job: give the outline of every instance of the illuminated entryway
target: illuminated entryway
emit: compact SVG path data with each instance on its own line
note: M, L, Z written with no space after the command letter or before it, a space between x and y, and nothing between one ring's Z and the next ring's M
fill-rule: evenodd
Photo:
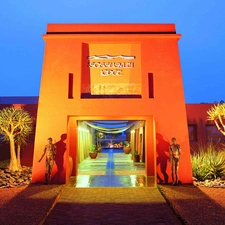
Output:
M136 150L140 153L142 165L144 165L144 170L142 174L148 177L155 177L155 152L154 123L153 117L126 117L127 125L125 125L129 127L127 130L127 134L122 134L120 138L113 140L112 136L105 135L105 137L112 137L110 138L102 138L101 140L103 148L101 153L99 153L99 157L105 157L105 166L109 157L109 149L113 149L113 158L118 157L114 154L122 154L119 156L125 155L123 152L115 153L120 148L110 148L111 143L115 146L123 140L127 140L130 141L132 150ZM94 134L94 130L93 126L90 126L91 121L96 121L93 124L97 121L103 123L120 123L126 119L122 118L112 118L108 117L106 120L104 116L100 117L70 117L68 125L68 146L70 150L69 156L73 159L73 168L71 174L73 176L79 176L79 166L84 160L88 158L88 146L92 143L96 143L96 137ZM130 155L126 155L124 160L133 163ZM138 175L133 170L133 174L130 173L129 175ZM149 146L150 151L147 151L147 146ZM106 173L106 166L103 172Z
M131 152L131 153L140 155L140 161L143 162L145 161L145 143L144 145L145 139L145 121L113 120L108 121L104 120L90 120L88 121L78 121L78 161L79 163L89 156L89 147L94 144L98 148L98 152L112 148L117 149L122 149L128 142Z
M131 160L130 155L125 155L122 150L120 150L111 148L107 150L102 149L102 152L98 153L98 157L96 159L92 159L88 158L81 162L78 166L78 175L74 178L73 183L75 187L140 187L147 186L150 182L147 183L147 178L145 174L145 170L144 163L140 162L141 163L135 163ZM154 185L154 182L151 182L151 185Z
M145 133L144 135L145 127L145 121L112 120L108 121L102 120L96 120L92 121L78 121L78 172L74 182L76 187L119 187L123 186L128 187L147 186L148 183L155 184L152 182L147 182L145 168L145 148L144 141ZM89 152L88 147L94 144L98 150L98 154L96 159L91 159L89 156ZM128 142L131 152L124 152L124 147ZM133 157L138 158L138 160L132 160Z

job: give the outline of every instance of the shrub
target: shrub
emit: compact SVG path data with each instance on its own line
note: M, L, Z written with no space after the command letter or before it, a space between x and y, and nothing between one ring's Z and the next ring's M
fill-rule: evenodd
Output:
M130 142L128 141L124 141L124 146L126 147L130 147Z
M211 141L209 144L205 145L199 145L199 147L198 152L194 153L191 157L192 165L192 172L194 177L199 180L203 181L207 179L215 179L219 177L221 177L225 175L225 153L224 148L222 148L216 149L216 145L214 145Z
M90 153L94 153L97 152L97 149L95 144L91 144L91 146L90 144L88 148Z

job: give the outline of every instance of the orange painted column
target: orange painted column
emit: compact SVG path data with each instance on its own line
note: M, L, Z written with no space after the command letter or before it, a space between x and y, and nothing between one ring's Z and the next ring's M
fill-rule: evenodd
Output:
M72 158L73 164L73 168L69 168L69 164L67 164L67 171L72 171L71 172L72 177L73 176L77 175L78 159L78 148L77 150L78 144L78 134L77 119L74 117L69 117L68 126L68 136L67 143L68 153L67 158L70 157ZM70 173L68 172L66 174L66 180L68 181Z
M146 163L145 161L146 169L146 175L149 176L155 176L156 174L156 165L155 160L156 156L155 151L155 129L154 118L152 117L147 117L145 130L146 134L146 155Z

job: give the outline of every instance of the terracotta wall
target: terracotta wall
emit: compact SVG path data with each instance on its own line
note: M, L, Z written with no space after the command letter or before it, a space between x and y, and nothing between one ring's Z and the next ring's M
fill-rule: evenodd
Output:
M117 25L101 24L101 26L96 26L91 24L79 25L73 25L54 24L48 25L47 34L43 35L46 44L45 49L38 107L36 132L33 165L33 173L32 182L44 181L44 161L38 163L44 147L44 140L51 136L58 145L61 156L58 166L57 163L53 170L54 183L65 183L69 177L64 176L67 174L68 160L69 155L73 155L75 162L77 155L76 120L89 119L105 119L110 120L135 119L139 118L146 121L146 172L148 176L156 176L156 171L160 177L166 172L171 180L171 170L167 160L168 146L172 137L176 137L178 142L182 147L182 151L180 173L180 178L183 183L190 183L192 179L190 159L190 149L188 137L187 120L178 47L178 41L181 35L175 33L175 25L171 24L167 25L163 24L158 25L150 24ZM88 53L83 51L83 43L88 45L106 43L115 44L115 49L114 54L123 55L123 48L117 46L116 44L138 44L138 48L139 56L136 62L140 67L140 72L135 76L140 76L141 94L141 98L81 98L82 88L83 83L82 78L87 70L87 66L84 62ZM148 74L153 73L154 89L154 97L149 99L149 93ZM70 73L73 74L73 89L72 98L68 98L68 77ZM105 48L105 54L110 54ZM101 50L98 54L102 54Z
M191 153L199 151L198 150L199 143L201 145L208 145L206 144L210 142L210 135L208 140L207 137L206 126L209 125L215 126L214 121L211 121L207 120L208 115L207 112L210 108L216 104L186 104L187 117L188 125L195 125L196 127L196 141L191 141L190 144L191 149ZM220 137L223 138L223 136L218 130L218 136L222 136ZM215 143L216 145L216 140Z

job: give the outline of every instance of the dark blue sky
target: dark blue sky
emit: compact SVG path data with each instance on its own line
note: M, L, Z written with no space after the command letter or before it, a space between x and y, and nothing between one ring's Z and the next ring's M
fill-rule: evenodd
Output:
M225 4L225 0L190 0L186 1L176 0L113 0L45 0L1 0L0 5L0 73L1 82L0 91L0 96L39 96L39 90L44 49L44 43L42 36L46 31L46 25L49 23L175 23L177 31L182 37L179 42L179 46L186 103L197 103L206 102L210 103L217 101L225 100L224 92L225 74Z

